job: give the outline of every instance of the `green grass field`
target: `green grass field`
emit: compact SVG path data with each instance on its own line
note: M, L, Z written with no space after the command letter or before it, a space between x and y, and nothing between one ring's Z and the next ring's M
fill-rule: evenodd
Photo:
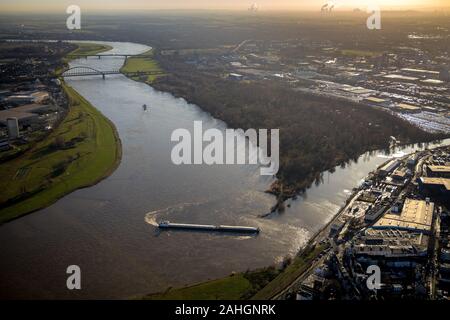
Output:
M252 288L250 281L245 278L243 274L236 274L224 278L203 283L179 289L171 289L163 293L147 296L143 299L156 300L237 300L241 298L244 293Z
M74 58L68 57L73 54L76 55L93 55L108 51L112 49L112 47L107 45L92 43L74 43L77 47L76 49L69 53L66 57L61 60L66 67L68 63L77 58ZM55 76L60 76L63 71L64 67L60 67L54 71Z
M72 52L68 55L93 55L108 51L112 49L112 47L108 45L93 43L74 43L79 47Z
M95 184L112 173L121 161L121 147L119 138L114 125L73 89L64 84L64 88L70 99L70 108L68 114L56 130L51 133L47 138L39 142L23 155L13 160L3 163L0 167L0 187L2 191L0 195L0 203L2 207L0 211L0 223L2 223L50 205L63 196L80 188L90 186Z
M134 80L139 81L145 80L143 81L150 84L158 77L163 75L162 70L159 66L156 60L151 57L131 57L133 58L128 58L126 62L120 71L123 73L136 72L140 71L143 72L161 72L161 74L155 75L146 75L144 80L141 78L137 76L130 77ZM152 55L152 50L151 50L143 54L146 55Z

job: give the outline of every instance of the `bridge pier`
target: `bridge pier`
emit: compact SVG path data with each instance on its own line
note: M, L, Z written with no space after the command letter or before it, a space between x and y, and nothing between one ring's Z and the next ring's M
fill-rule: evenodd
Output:
M104 81L106 77L105 74L102 74L102 78Z
M98 55L98 59L101 59L101 55Z

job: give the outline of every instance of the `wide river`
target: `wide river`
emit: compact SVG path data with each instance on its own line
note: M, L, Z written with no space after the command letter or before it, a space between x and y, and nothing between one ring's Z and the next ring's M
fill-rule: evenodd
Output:
M257 216L268 212L275 202L275 198L264 193L273 179L260 176L258 166L214 166L194 165L176 166L172 164L170 156L174 143L170 141L171 133L178 128L193 129L193 121L202 120L204 128L227 128L224 123L213 118L199 108L169 94L156 91L146 84L133 81L122 75L112 75L103 80L99 77L77 78L66 81L115 124L123 144L123 158L119 167L111 176L95 186L74 192L51 206L0 227L0 298L97 298L128 298L228 275L232 272L266 266L280 262L284 256L297 252L307 240L336 214L353 188L371 171L390 157L398 156L423 148L418 146L394 150L388 155L381 151L362 155L357 161L343 168L337 167L334 173L325 173L323 183L313 186L304 197L292 202L291 207L281 214L275 214L263 219ZM249 236L171 231L159 232L155 222L163 220L193 223L259 226L262 231L259 236ZM98 59L94 58L75 60L71 66L89 66L99 70L119 69L125 61L122 57ZM82 291L69 291L66 287L66 270L69 265L80 265L82 276ZM106 43L113 47L112 53L140 54L148 50L147 46L129 43ZM142 107L145 103L150 107L146 113Z

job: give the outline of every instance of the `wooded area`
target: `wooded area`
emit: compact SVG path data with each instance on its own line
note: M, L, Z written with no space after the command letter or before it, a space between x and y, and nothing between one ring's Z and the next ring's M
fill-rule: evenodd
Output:
M184 66L177 68L173 61L167 61L160 57L160 62L165 70L170 70L170 75L158 80L154 85L158 89L182 97L209 112L215 117L224 121L231 127L244 129L253 128L280 129L280 169L278 176L282 183L274 185L272 192L279 195L283 193L287 196L305 189L315 181L320 181L322 172L356 158L364 152L388 147L392 135L403 143L423 142L438 139L436 135L429 134L406 122L383 111L354 103L315 96L295 91L291 88L283 87L274 81L256 82L249 83L232 81L194 71ZM282 184L285 191L280 190Z

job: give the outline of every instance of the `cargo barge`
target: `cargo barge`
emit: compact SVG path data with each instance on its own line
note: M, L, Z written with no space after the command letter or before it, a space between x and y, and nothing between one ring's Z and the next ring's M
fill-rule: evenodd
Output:
M200 231L223 232L246 233L259 233L260 229L259 228L240 226L233 226L221 225L217 226L211 225L189 224L177 223L172 223L168 221L164 221L158 224L160 229L172 229L193 230Z

